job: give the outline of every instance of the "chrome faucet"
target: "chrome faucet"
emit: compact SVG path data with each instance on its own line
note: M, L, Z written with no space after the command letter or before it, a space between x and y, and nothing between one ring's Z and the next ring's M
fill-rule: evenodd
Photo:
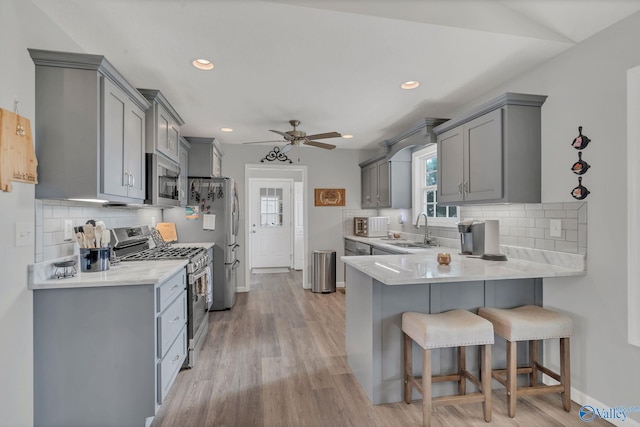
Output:
M416 228L420 229L420 223L419 225L420 217L424 215L425 221L425 226L424 224L425 229L424 238L423 244L431 244L431 240L428 236L428 218L426 213L425 212L421 212L418 216L415 225Z

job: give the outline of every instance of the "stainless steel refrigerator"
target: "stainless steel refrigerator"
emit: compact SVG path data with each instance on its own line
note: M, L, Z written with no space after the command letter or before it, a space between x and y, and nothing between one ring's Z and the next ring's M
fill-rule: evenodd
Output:
M213 297L209 309L214 311L228 309L234 306L237 280L237 270L240 263L237 258L237 250L239 246L237 239L239 223L239 206L237 185L232 178L212 178L188 177L188 200L186 208L180 207L164 210L164 221L175 223L179 242L183 243L206 242L214 242L213 255Z

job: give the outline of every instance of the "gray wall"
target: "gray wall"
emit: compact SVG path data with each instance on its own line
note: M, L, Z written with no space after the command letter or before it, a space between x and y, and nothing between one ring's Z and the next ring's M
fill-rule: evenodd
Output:
M308 214L308 243L310 252L317 249L335 249L338 256L342 254L343 246L342 210L346 208L360 208L360 162L371 156L372 152L339 149L331 150L303 147L300 151L300 162L298 163L298 149L291 150L288 155L294 161L294 165L307 165L307 185L309 201L306 207ZM271 144L253 145L240 145L222 144L224 153L222 161L222 174L234 178L238 184L241 203L243 203L246 191L245 174L245 164L260 164L260 160L273 148ZM313 207L313 188L346 188L346 206L342 208L338 207ZM238 257L243 266L246 260L245 235L244 223L246 213L245 206L240 206L240 229L238 238L242 247ZM342 263L338 261L337 272L337 281L344 281ZM241 268L238 286L245 287L244 269ZM285 167L289 163L277 162L265 162L265 164L277 164Z
M575 334L572 340L572 386L581 394L572 396L579 401L581 397L610 406L637 405L640 398L640 348L627 344L627 296L626 245L627 237L637 240L640 236L627 236L627 210L626 195L627 185L626 162L627 124L626 71L640 64L640 12L591 38L542 66L494 90L477 100L478 104L506 91L549 95L542 109L542 203L575 201L568 193L577 185L577 178L569 169L577 159L577 152L569 145L577 134L579 124L583 127L583 133L593 140L583 152L583 159L591 165L582 182L591 192L587 199L588 235L587 276L574 278L544 279L544 305L567 312L574 320ZM546 354L557 358L556 346L545 346ZM640 421L640 413L633 413L630 418ZM454 112L443 112L443 116L453 116Z
M14 229L16 222L26 222L32 225L31 231L35 234L34 207L34 184L14 183L12 193L0 192L0 269L2 276L0 285L0 372L0 426L27 426L33 424L33 324L32 293L27 288L27 265L34 261L34 245L14 247ZM0 5L0 38L3 42L0 58L0 108L13 111L13 98L19 99L19 113L31 121L31 130L35 132L34 120L35 108L35 70L26 47L36 47L46 49L79 50L78 46L48 20L30 1L18 0L1 0ZM37 34L33 32L35 28L39 30ZM33 136L37 145L37 135Z

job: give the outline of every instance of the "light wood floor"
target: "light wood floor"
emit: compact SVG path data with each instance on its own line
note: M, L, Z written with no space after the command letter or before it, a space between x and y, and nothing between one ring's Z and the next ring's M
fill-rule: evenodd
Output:
M229 311L211 313L209 334L193 369L181 371L151 427L198 426L239 426L290 427L371 426L397 427L420 426L422 421L420 401L372 406L357 383L346 362L344 338L345 324L344 316L345 300L344 290L329 294L317 294L301 288L301 273L252 275L251 292L239 294L234 308ZM578 414L579 406L574 403L571 413L563 411L559 395L519 398L516 417L512 419L507 416L504 391L496 390L493 397L493 418L490 424L483 422L481 404L435 408L432 426L585 426ZM597 418L589 426L611 426Z

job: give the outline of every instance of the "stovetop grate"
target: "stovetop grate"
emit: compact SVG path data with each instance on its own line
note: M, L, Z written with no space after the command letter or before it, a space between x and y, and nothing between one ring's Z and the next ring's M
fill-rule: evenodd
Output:
M206 252L205 248L185 247L179 247L165 246L163 247L158 247L128 254L121 257L121 261L136 261L149 260L162 259L166 260L171 259L191 259Z

